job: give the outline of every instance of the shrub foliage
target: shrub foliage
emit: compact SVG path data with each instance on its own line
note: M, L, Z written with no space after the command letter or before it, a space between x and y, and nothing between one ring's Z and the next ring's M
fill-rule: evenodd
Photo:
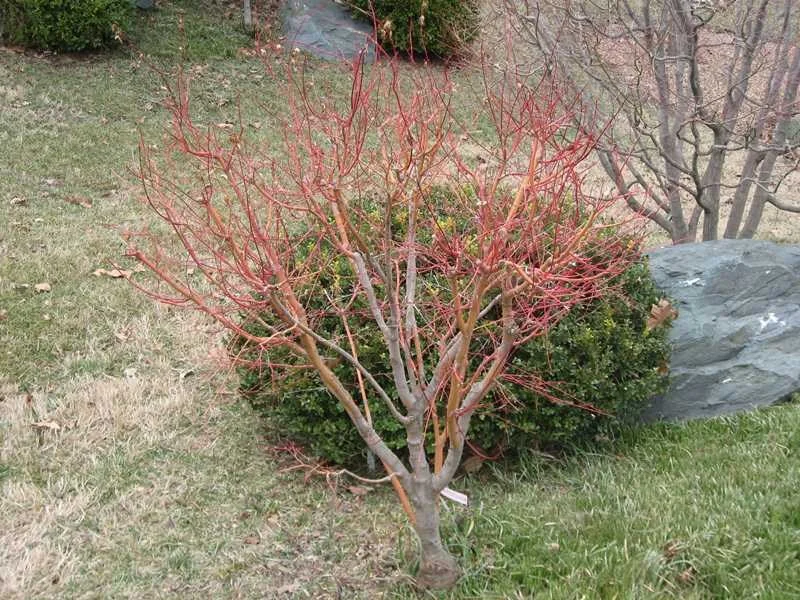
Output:
M669 354L666 326L649 331L646 325L651 307L661 298L644 259L630 267L611 284L618 292L577 305L547 335L533 339L515 351L508 374L476 414L468 438L473 451L482 454L519 453L531 448L554 450L589 443L636 419L648 399L664 390L668 379L661 374ZM364 465L365 446L341 405L335 401L313 370L299 368L282 371L280 378L273 378L271 372L250 366L241 368L242 389L253 406L289 437L325 461L357 468ZM374 321L365 317L358 330L350 331L357 343L358 358L385 389L395 392L385 347ZM373 425L390 448L397 450L406 446L405 430L368 388L367 401ZM334 295L346 297L356 284L343 258L334 273L307 294L318 293L319 285ZM345 336L339 316L331 314L317 323L318 332L334 340ZM337 375L356 395L359 388L356 372L351 364L342 360L333 367ZM528 383L531 373L552 384L558 399L545 391L535 392ZM447 295L446 283L429 274L424 282L430 294ZM273 349L267 361L271 364L284 364L293 361L287 352ZM448 192L438 189L429 200L435 203L448 202ZM393 228L402 236L405 215L395 215ZM469 227L466 223L441 222L443 228L457 229ZM249 353L241 342L233 345L241 359ZM476 357L484 340L479 337L474 344ZM250 325L251 333L260 334L259 326Z
M357 14L371 18L376 22L379 40L385 48L404 52L421 53L439 57L447 57L460 54L466 49L467 44L475 38L478 30L478 3L474 0L349 0Z
M35 48L70 52L96 49L112 45L115 38L114 25L124 30L127 26L132 12L131 0L5 0L0 8L0 18L3 23L0 33L4 42L19 44Z

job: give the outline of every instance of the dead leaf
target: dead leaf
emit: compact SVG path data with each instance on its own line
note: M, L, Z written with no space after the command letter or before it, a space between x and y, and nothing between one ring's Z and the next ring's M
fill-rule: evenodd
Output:
M553 543L549 543L547 546L548 551L552 552L556 552L560 550L560 544L555 542Z
M140 263L138 263L131 269L133 273L137 273L146 272L147 268L143 265Z
M126 333L122 332L115 332L114 334L115 338L119 340L120 341L126 341L130 338L129 337Z
M261 540L260 536L256 535L249 535L244 538L243 543L249 545L256 545L260 544Z
M98 277L105 276L112 278L127 278L132 275L133 271L129 270L115 269L109 270L101 269L94 270L93 275Z
M677 577L678 581L683 584L689 584L693 581L695 576L695 572L694 567L690 566L679 574Z
M359 486L350 486L346 489L352 494L356 496L364 496L372 491L372 489L367 487Z
M8 313L6 309L0 309L0 321L6 320L8 316Z
M23 197L15 197L11 198L10 203L13 206L17 206L25 204L27 201L27 199Z
M60 425L54 421L40 421L32 423L32 427L43 429L48 429L52 431L57 431L61 429Z
M663 548L663 552L664 556L667 560L671 560L675 558L678 554L681 548L681 546L679 542L673 540L666 543Z
M462 466L463 470L467 473L474 473L480 470L485 462L484 459L477 455L473 455L463 461Z
M63 185L63 181L60 180L56 178L47 178L43 181L47 186L54 187L59 187Z
M669 300L663 297L659 302L651 307L650 316L646 323L645 331L649 331L658 327L666 321L676 318L678 313Z
M129 367L129 368L124 369L123 373L124 377L128 379L132 379L136 377L137 373L137 369L133 367Z
M277 588L276 593L280 595L283 594L292 594L301 588L299 583L289 583L291 584L286 584Z
M51 290L51 286L49 283L45 282L40 282L42 283L39 283L34 286L34 290L38 293L43 293L50 292Z
M92 208L92 200L86 197L82 196L65 196L65 201L70 204L79 206L85 208Z

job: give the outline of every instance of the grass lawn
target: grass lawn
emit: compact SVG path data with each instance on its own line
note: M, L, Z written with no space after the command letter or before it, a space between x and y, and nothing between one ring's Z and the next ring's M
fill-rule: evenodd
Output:
M238 398L219 334L197 316L155 305L122 280L93 272L128 267L119 229L154 223L138 201L141 191L133 174L140 131L149 144L163 145L162 82L139 56L122 51L84 56L45 56L0 49L0 592L1 598L417 598L404 573L413 569L413 539L389 488L354 496L345 482L306 481L272 450L276 436ZM472 498L469 510L445 505L446 536L467 570L461 585L446 598L799 598L800 587L800 405L794 404L735 418L681 426L656 426L627 434L618 446L557 462L533 456L513 468L485 470L453 484ZM239 51L250 43L237 29L237 3L161 1L161 11L139 17L132 36L148 59L170 69L184 47L199 119L215 127L235 120L239 111L252 139L270 139L269 114L281 98L260 62ZM314 77L334 87L344 83L336 66L314 64ZM186 38L175 35L179 16L185 17Z

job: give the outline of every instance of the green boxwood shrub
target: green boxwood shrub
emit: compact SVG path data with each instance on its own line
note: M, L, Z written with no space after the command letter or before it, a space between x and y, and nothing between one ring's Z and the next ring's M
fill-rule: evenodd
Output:
M0 13L4 26L0 32L3 42L23 45L34 48L71 52L102 48L113 44L115 38L114 25L124 30L128 27L132 12L131 0L5 0Z
M662 297L651 277L644 258L618 277L617 293L576 307L545 336L517 349L512 359L512 373L536 373L548 382L557 382L558 395L572 404L557 404L511 381L505 381L473 418L468 437L472 447L488 454L513 453L535 448L556 450L592 442L635 420L649 398L665 390L667 379L660 373L669 356L666 326L647 331L646 327L651 307ZM364 466L365 446L338 401L325 389L313 369L283 369L274 381L269 370L242 369L242 389L256 409L260 411L285 435L304 446L310 452L333 463L355 467ZM360 360L391 396L394 390L386 349L375 324L365 317L360 327L351 326ZM384 404L374 397L369 398L373 425L390 448L399 449L406 445L404 428L392 418ZM350 276L345 260L330 254L338 266L328 280L317 282L320 287L347 298ZM324 337L342 336L342 326L338 317L319 318L313 326ZM338 363L333 370L352 391L358 390L354 369L347 363ZM272 348L268 360L277 363L292 363L286 352ZM428 275L426 286L445 288ZM402 228L402 216L395 219L395 228ZM446 202L446 193L431 201ZM242 357L241 343L235 352ZM590 411L576 406L592 406Z
M463 53L469 43L476 37L479 26L478 2L474 0L348 0L357 15L372 19L372 12L377 22L379 41L385 48L402 52L412 52L439 57L449 57Z

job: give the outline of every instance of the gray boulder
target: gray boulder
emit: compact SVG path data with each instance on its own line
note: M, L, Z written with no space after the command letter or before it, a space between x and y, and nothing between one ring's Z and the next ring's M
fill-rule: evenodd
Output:
M670 334L673 350L670 366L671 386L666 394L655 399L645 415L645 420L683 420L721 415L773 404L786 399L800 388L800 246L749 240L721 240L717 241L674 246L650 252L650 266L657 285L671 298L679 313Z
M375 58L375 47L371 40L374 36L373 27L369 22L355 19L348 8L335 0L283 0L280 12L287 46L291 49L296 47L326 60L351 60L361 52L366 50L366 60L372 62Z

